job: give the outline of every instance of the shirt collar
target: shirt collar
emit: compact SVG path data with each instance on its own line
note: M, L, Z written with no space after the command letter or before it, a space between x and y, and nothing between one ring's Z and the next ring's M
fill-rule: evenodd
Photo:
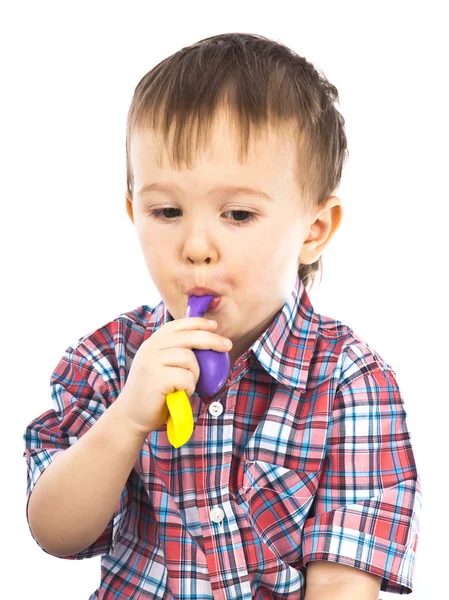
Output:
M319 326L319 319L314 310L304 285L298 274L294 286L286 302L267 329L250 347L262 367L277 381L299 391L305 391L306 387L310 363L314 353L316 338ZM156 308L154 330L174 319L162 301Z

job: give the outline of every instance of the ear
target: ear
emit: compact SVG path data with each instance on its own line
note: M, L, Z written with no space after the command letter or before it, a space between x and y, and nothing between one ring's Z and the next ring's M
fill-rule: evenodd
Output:
M131 197L130 197L128 193L125 193L126 204L126 208L128 215L134 225L133 205L133 202Z
M298 259L298 263L306 264L310 264L318 260L340 225L342 220L343 210L341 201L337 196L332 196L327 199L326 205L318 208L311 218L311 223L309 226L309 232L303 243Z

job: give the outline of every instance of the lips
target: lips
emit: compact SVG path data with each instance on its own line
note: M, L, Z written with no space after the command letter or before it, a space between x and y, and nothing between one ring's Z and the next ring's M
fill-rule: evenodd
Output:
M203 287L199 287L197 286L187 291L187 295L192 296L192 295L199 296L211 295L215 297L220 296L222 295L218 292L218 291L211 288Z

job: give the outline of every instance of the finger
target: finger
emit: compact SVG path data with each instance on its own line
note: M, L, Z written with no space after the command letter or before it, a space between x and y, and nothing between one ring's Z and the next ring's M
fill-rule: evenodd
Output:
M216 321L212 321L203 317L185 317L183 318L174 320L166 324L171 326L174 330L182 330L186 329L190 330L195 329L214 329L218 326Z
M195 385L199 378L200 370L198 362L194 353L191 349L178 347L176 348L168 348L162 351L162 364L166 367L174 367L190 371L191 376L193 376Z

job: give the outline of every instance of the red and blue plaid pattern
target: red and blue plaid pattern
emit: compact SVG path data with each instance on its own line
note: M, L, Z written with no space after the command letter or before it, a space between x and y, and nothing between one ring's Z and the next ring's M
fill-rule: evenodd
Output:
M421 508L421 484L414 459L403 400L394 370L349 327L315 312L299 276L291 295L266 331L234 365L230 381L219 396L204 401L195 393L191 399L196 428L189 442L175 450L167 440L166 425L148 435L107 528L94 544L68 559L82 559L101 554L101 584L89 598L109 600L143 598L215 600L304 599L306 563L315 560L332 560L382 577L381 590L405 594L411 592ZM27 467L27 497L56 452L62 451L81 438L118 396L124 387L132 360L142 342L172 317L162 302L154 308L145 305L124 314L69 346L53 371L50 383L53 407L29 423L24 435ZM220 401L224 412L207 410L212 401Z

